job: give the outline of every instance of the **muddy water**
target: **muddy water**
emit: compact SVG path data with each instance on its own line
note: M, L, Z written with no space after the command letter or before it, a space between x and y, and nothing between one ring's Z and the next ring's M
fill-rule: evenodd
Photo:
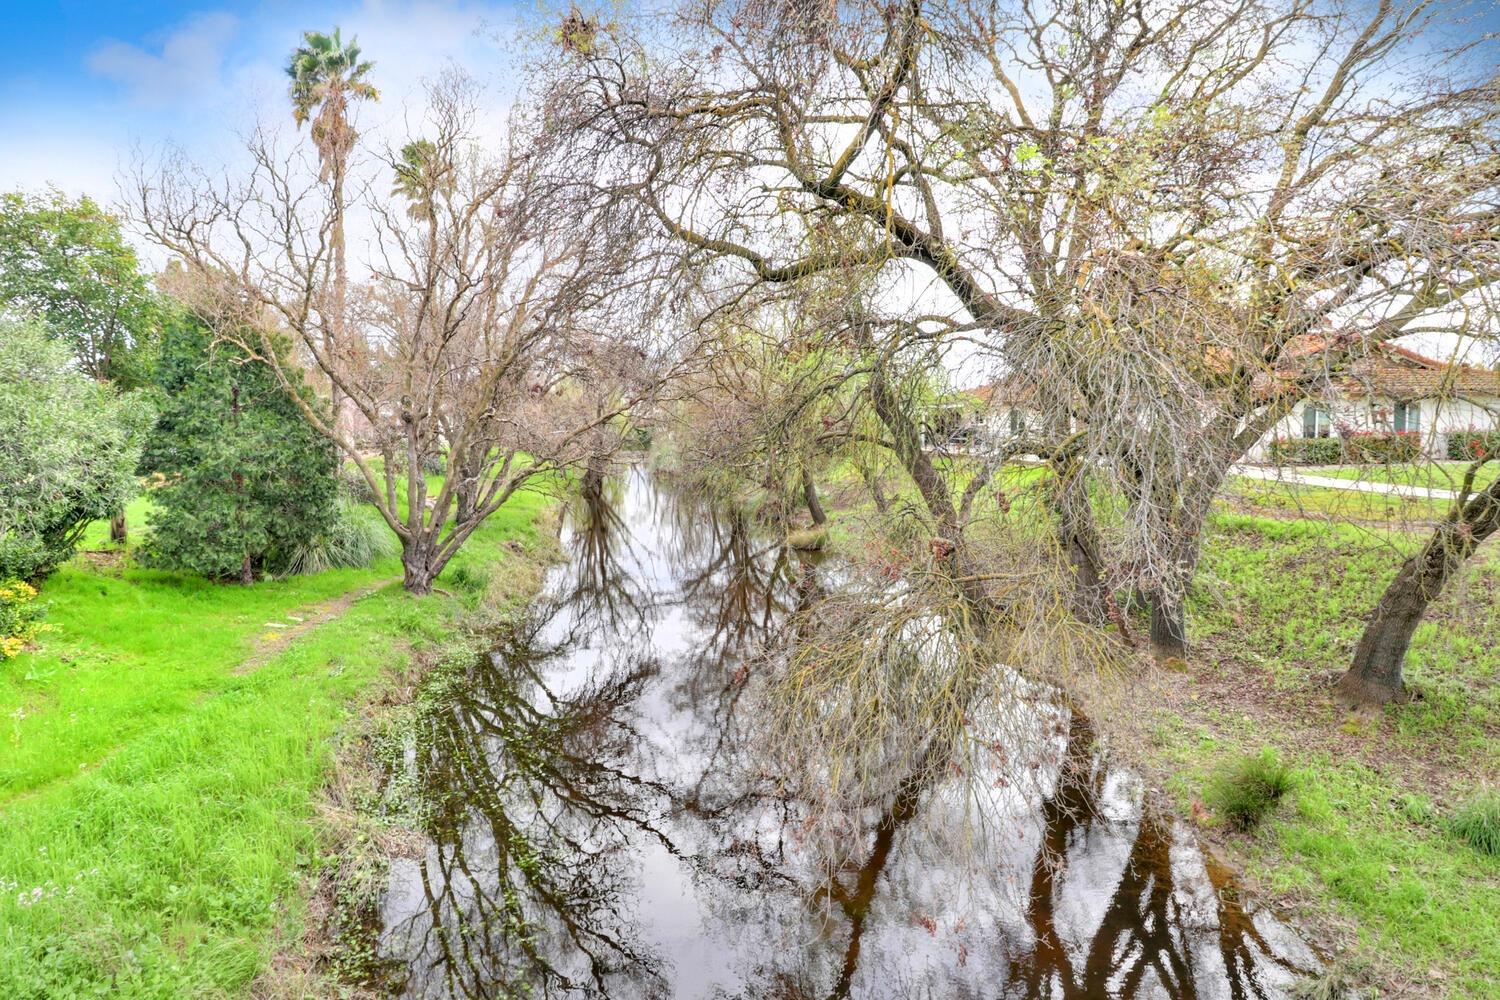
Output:
M405 995L414 997L1077 998L1240 998L1281 996L1316 957L1273 917L1242 898L1186 831L1142 815L1136 779L1101 763L1080 723L1059 721L1057 766L1031 795L991 798L942 780L906 787L882 808L855 817L855 856L832 872L810 856L797 806L756 755L755 736L776 720L756 719L748 660L788 609L837 584L838 567L814 565L756 535L750 526L679 497L637 467L611 483L608 507L579 505L562 532L569 560L555 568L527 626L467 673L428 718L412 757L429 814L425 856L396 862L383 905L382 955L398 966Z

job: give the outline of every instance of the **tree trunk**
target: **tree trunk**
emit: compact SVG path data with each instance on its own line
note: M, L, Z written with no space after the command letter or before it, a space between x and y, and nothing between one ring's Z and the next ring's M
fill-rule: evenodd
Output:
M1412 636L1430 604L1478 545L1500 526L1500 479L1492 483L1486 490L1469 496L1475 465L1468 474L1462 496L1420 552L1406 561L1380 598L1372 618L1357 645L1350 668L1337 683L1338 698L1352 705L1382 705L1404 695L1403 664Z
M409 593L415 596L425 596L431 592L437 574L432 564L432 553L429 545L419 542L404 545L402 554L403 574L403 588Z
M332 188L334 217L332 231L332 249L334 260L334 284L333 323L325 328L324 350L331 371L341 371L337 361L339 347L343 341L347 290L347 275L344 212L343 178L344 166L342 162L335 162L333 166ZM341 428L344 406L344 395L336 379L330 377L330 402L334 427Z
M802 469L802 493L810 515L815 526L821 526L826 523L827 517L818 495L815 482L807 468Z
M245 553L242 558L242 563L240 571L240 583L247 586L253 584L255 580L253 569L253 561L250 553Z
M1074 584L1071 602L1074 615L1082 621L1096 625L1106 624L1109 616L1108 590L1100 570L1098 537L1081 471L1075 463L1070 462L1056 469L1060 484L1054 499L1054 506L1059 518L1059 542L1072 568Z
M1181 597L1168 596L1164 591L1158 590L1150 594L1150 622L1149 635L1153 650L1158 659L1185 659L1187 651L1184 603Z
M878 511L882 516L888 514L890 506L879 477L874 471L861 464L860 471Z
M1074 585L1071 601L1074 615L1082 621L1096 625L1103 625L1108 619L1108 594L1088 539L1076 532L1064 529L1062 538L1073 572Z
M110 524L110 542L124 545L128 538L128 526L125 512L123 508L112 517Z
M449 453L447 475L456 477L455 496L455 523L460 524L467 522L473 515L477 498L475 489L477 478L473 475L466 455Z

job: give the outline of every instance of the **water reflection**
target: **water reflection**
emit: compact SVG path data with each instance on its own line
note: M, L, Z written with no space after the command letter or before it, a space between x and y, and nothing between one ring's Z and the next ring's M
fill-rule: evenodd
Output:
M724 516L634 470L582 499L564 527L570 561L555 568L527 626L455 682L427 719L416 762L431 816L426 855L395 864L384 907L383 952L407 967L406 994L418 997L1122 997L1276 997L1316 958L1268 914L1241 902L1188 834L1142 816L1132 776L1104 767L1084 723L1049 705L1035 709L1057 752L1037 795L911 776L850 834L864 849L830 873L802 837L806 811L754 751L755 709L747 700L749 659L788 612L838 586L836 567L808 561L761 537L743 517Z

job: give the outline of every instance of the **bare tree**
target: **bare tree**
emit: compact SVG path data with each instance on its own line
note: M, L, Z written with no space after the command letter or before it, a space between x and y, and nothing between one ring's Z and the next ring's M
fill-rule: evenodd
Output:
M1207 509L1230 467L1303 394L1375 343L1488 305L1494 270L1497 90L1493 39L1461 34L1462 6L1414 0L1355 5L1323 0L1184 0L1116 4L1080 0L822 5L734 1L685 4L663 32L652 19L575 27L572 59L559 61L549 109L588 174L637 201L688 266L702 268L740 296L746 287L832 277L885 319L915 323L930 340L971 341L999 369L1032 379L1047 430L1035 444L1056 470L1059 541L1074 567L1081 612L1103 621L1110 591L1129 586L1151 598L1155 644L1168 656L1185 651L1182 599L1196 567ZM1338 331L1319 361L1284 375L1307 335ZM1103 496L1121 515L1101 520L1088 506Z
M624 286L628 242L605 227L558 226L561 192L542 178L547 141L518 117L502 150L488 154L475 139L474 89L465 80L449 78L432 88L432 104L419 152L425 168L412 171L409 155L394 156L401 196L382 200L369 183L355 205L372 234L360 302L349 311L360 318L358 333L331 344L321 336L332 227L344 218L305 153L282 154L271 136L258 132L248 144L252 167L242 179L220 182L175 161L136 178L133 207L147 233L190 265L193 301L220 331L290 380L285 356L267 347L277 337L290 336L302 358L322 372L359 415L359 434L314 401L298 397L306 419L348 454L376 495L376 506L401 541L406 589L422 595L482 521L539 477L579 462L600 445L599 431L648 394L655 383L650 327L616 302L606 314L606 300ZM431 488L423 472L447 455L448 475Z
M1373 616L1358 642L1351 666L1337 684L1341 699L1357 705L1384 704L1403 695L1403 664L1411 639L1431 603L1483 541L1500 529L1500 479L1483 489L1475 489L1475 476L1492 456L1477 459L1465 472L1460 490L1448 513L1419 552L1407 559L1381 596Z

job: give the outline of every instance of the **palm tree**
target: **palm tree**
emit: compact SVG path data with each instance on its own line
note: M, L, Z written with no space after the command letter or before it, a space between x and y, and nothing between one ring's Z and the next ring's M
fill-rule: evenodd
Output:
M361 52L354 38L345 46L337 27L330 35L319 32L304 32L302 45L294 50L287 67L294 118L298 126L310 123L310 133L320 158L322 179L331 182L334 213L332 236L334 275L333 327L324 332L324 351L333 354L342 338L347 288L344 225L344 180L349 154L357 137L349 119L349 106L354 101L378 99L378 92L366 78L375 64L361 60ZM330 390L335 420L341 411L342 393L336 382Z
M410 201L408 213L413 219L428 219L433 211L437 195L451 189L450 171L440 155L437 147L431 140L419 139L405 144L394 167L396 178L392 194Z

